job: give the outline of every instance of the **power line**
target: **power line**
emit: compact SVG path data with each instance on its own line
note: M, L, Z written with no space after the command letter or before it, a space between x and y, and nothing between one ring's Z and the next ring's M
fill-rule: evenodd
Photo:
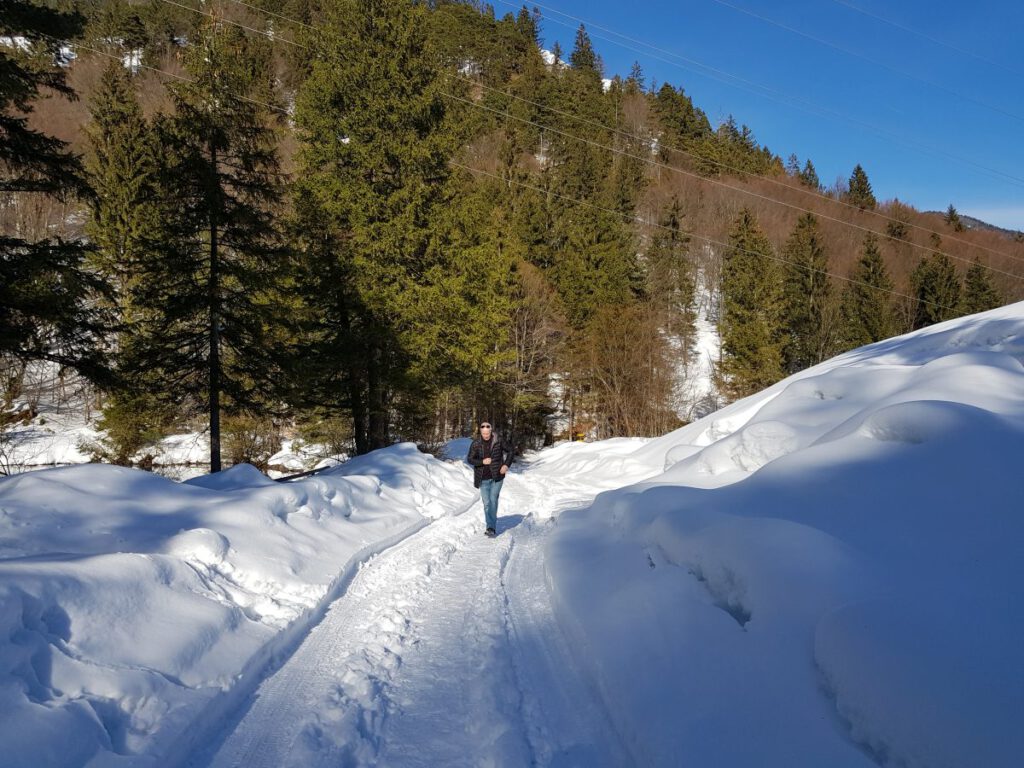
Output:
M197 8L180 3L175 0L161 0L164 2L177 7L204 15L217 21L225 21L234 25L242 29L266 36L272 40L284 42L295 47L307 47L295 42L275 35L271 32L264 30L260 30L235 21L222 18L211 12L203 11ZM255 7L243 2L248 7L253 8Z
M662 144L659 139L659 147L703 162L707 162L720 168L762 179L772 184L854 210L861 211L858 206L803 186L794 187L766 174L755 173L667 144ZM446 77L459 79L495 93L582 123L610 131L625 138L647 143L647 138L608 125L595 120L577 115L515 95L465 76L446 74ZM948 240L998 256L1014 260L1024 260L1024 257L1015 255L933 230L918 224L903 221L876 210L864 212L888 222L901 223L927 234L945 236ZM753 191L727 185L728 188L744 194L757 195ZM764 199L769 199L779 204L795 207L781 200L758 195ZM700 175L700 180L712 183L721 183ZM857 225L837 219L831 219L852 227ZM796 207L799 211L815 213L807 209ZM673 171L675 167L661 166ZM823 214L819 214L824 218L830 218ZM907 244L917 247L913 242Z
M744 193L761 200L781 205L831 221L851 227L867 233L878 234L870 228L823 214L752 191L733 186L715 179L703 177L699 174L654 160L649 157L633 154L599 142L574 135L546 125L510 114L501 110L486 106L470 99L444 92L447 97L493 113L509 119L518 121L585 144L646 163L654 167L663 168L671 172L691 177L735 191ZM1024 280L1024 276L1002 270L990 265L982 265L982 267L990 271L1018 280ZM938 249L914 243L907 244L934 254L944 253ZM970 264L969 259L946 253L947 257Z
M836 223L854 228L867 233L878 234L870 228L811 210L785 201L732 185L663 163L623 152L612 147L590 141L539 123L512 116L451 94L445 94L478 108L488 110L534 126L560 134L577 141L588 143L600 148L636 159L659 168L690 177L765 201L784 206L804 213L808 213ZM557 109L547 107L525 99L520 99L527 103L607 129L642 141L643 138L604 125L596 121L576 117ZM948 237L952 241L960 243L968 247L973 247L1015 261L1024 261L1024 257L1018 256L979 245L974 244L960 238ZM939 232L902 221L873 210L871 214L891 222L904 223L913 228L918 229L930 234L941 236ZM981 264L984 269L1018 280L1024 280L1024 276L996 268L987 264ZM522 98L507 94L484 84L459 75L444 75L448 77L455 77L478 85L483 88L499 92L517 99ZM933 254L944 253L938 249L907 241L910 246ZM819 197L850 208L858 207L817 193ZM762 174L749 174L762 178L790 189L795 189ZM669 147L674 151L702 160L700 157L681 149ZM969 259L946 253L949 258L966 263L970 263ZM713 161L715 164L740 173L746 173L740 169ZM296 20L292 20L312 30L317 28ZM252 8L249 4L240 0L231 0L237 3ZM799 190L811 194L815 194L808 190ZM196 9L197 13L207 14ZM308 50L309 46L301 46ZM288 21L288 17L281 16ZM261 34L268 34L254 30Z
M957 308L947 306L931 301L874 285L839 274L806 265L772 254L766 254L743 248L680 228L675 228L635 216L634 220L643 225L698 239L710 245L715 245L756 256L766 256L772 260L798 267L807 271L829 276L848 283L862 286L898 297L920 302L938 308L956 312ZM621 211L562 194L517 180L465 165L451 160L452 166L477 174L483 175L504 183L514 184L534 191L617 216L623 216Z
M633 38L577 16L534 2L532 5L591 28L602 30L621 39L614 39L589 32L590 36L639 54L755 94L760 95L788 106L794 106L812 114L820 115L857 125L877 135L921 152L950 160L975 169L990 177L1024 187L1024 178L985 165L920 141L916 141L861 119L830 108L818 105L804 98L752 81L679 54ZM573 26L558 19L547 17L551 21L571 30ZM497 2L519 8L519 3L510 0L497 0ZM620 40L643 46L649 50L642 50ZM669 56L677 60L664 57Z
M282 114L290 118L287 109L278 105L269 104L249 97L226 91L226 95L237 100L247 102ZM195 84L196 80L139 62L133 66L186 83ZM106 57L118 62L124 65L124 57L77 42L70 43L74 48L88 51L92 53ZM63 46L67 41L46 33L38 32L36 33L51 40Z
M591 144L613 153L624 155L631 158L645 162L654 162L649 159L627 154L612 147L587 139L572 135L544 125L523 119L514 117L492 108L485 108L485 105L473 101L454 94L444 93L443 95L463 101L471 105L477 105L491 112L494 112L505 117L520 121L552 132L561 134L569 138ZM510 179L503 179L499 176L481 171L485 175L492 176L496 178L532 188L542 191L547 195L551 195L583 205L620 216L623 215L621 211L617 211L599 206L576 199L570 198L539 187L533 186ZM832 276L838 280L844 281L850 283L858 283L869 288L877 288L837 273L811 267L806 267L808 269ZM689 236L706 242L712 245L718 245L726 247L730 247L729 245L709 238L695 232L683 230L678 230ZM1006 275L1015 280L1023 280L1020 275L1009 272L987 265L981 265L985 268ZM944 309L955 311L954 307L950 307L923 299L918 298L916 300ZM894 291L879 288L878 290L884 291L893 295L909 299L916 299L914 297ZM777 261L793 264L800 267L806 266L796 262L778 257L772 256ZM669 229L672 227L666 227L661 224L641 220L641 223L656 227ZM474 169L456 162L452 161L453 166L473 171ZM758 195L766 200L783 205L789 205L780 201ZM686 173L690 173L662 164L655 163L653 164L662 166L671 170L675 170ZM873 230L858 226L857 227L874 234ZM217 19L228 23L231 24L230 19ZM942 253L934 249L927 249L934 253ZM267 34L256 30L250 30L259 34ZM196 11L205 15L211 15L198 10ZM952 258L959 258L948 254L944 254ZM726 185L731 190L736 188ZM846 223L840 219L836 219L842 223ZM172 2L172 0L163 0L166 2ZM711 181L715 181L712 179L705 179ZM959 260L966 261L965 259L957 259ZM806 212L813 213L811 210ZM852 227L857 225L851 224Z
M961 54L1020 77L1024 77L1024 73L993 60L961 47L945 42L918 30L899 23L881 15L870 11L845 0L831 0L836 4L900 30L916 36L935 44Z
M844 54L883 68L903 77L940 90L948 94L1024 123L1024 117L1000 107L967 95L936 82L918 76L812 34L806 32L764 15L724 0L712 0L714 3L759 20L765 23L838 51Z

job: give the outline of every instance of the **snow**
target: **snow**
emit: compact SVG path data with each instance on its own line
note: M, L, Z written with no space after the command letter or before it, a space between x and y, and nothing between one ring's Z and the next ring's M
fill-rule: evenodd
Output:
M576 642L586 645L585 670L611 706L613 719L637 764L760 765L1019 766L1024 744L1018 718L1024 709L1024 651L1018 641L1024 625L1024 564L1019 555L1024 523L1019 513L1024 484L1018 467L1024 439L1024 304L936 326L843 355L646 445L631 456L664 471L641 483L600 495L592 507L565 513L548 543L547 564L558 621Z
M1024 707L1024 561L1020 558L1024 400L1024 303L934 327L847 353L660 438L561 444L516 461L502 491L498 538L487 539L463 439L450 442L439 461L406 443L361 456L305 479L278 484L245 464L182 484L128 468L93 465L43 470L0 479L0 731L4 766L434 766L438 765L1017 766L1024 749L1019 720Z
M5 744L4 766L80 766L96 755L143 755L136 764L145 765L172 746L197 715L237 690L294 631L315 620L341 579L374 551L476 498L463 470L421 454L410 444L401 444L304 480L276 484L246 464L184 485L137 469L93 465L42 470L0 479L0 710L0 743Z

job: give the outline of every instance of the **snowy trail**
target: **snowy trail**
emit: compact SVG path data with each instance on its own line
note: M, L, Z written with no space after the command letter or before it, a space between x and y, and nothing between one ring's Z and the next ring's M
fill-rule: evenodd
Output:
M188 766L228 767L506 765L617 765L625 762L607 718L572 663L572 656L552 616L541 549L552 518L564 509L589 504L599 488L545 475L544 467L511 474L502 495L498 539L485 539L479 502L460 514L439 520L368 561L286 663L267 679L220 735L193 754Z

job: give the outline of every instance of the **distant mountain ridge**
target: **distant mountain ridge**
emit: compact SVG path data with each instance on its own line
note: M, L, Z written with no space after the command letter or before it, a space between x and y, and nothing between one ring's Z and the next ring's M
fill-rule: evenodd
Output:
M1016 239L1021 233L1020 231L997 226L974 217L959 212L959 216L965 228L970 229L993 231L1001 234L1011 239ZM933 214L941 217L945 217L945 212L937 211L925 211L924 214Z

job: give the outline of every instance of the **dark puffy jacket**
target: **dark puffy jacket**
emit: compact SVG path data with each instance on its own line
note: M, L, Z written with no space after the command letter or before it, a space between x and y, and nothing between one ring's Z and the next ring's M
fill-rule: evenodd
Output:
M513 450L505 445L497 434L492 434L491 457L492 479L501 482L505 477L499 472L502 465L510 466L513 460ZM471 444L466 461L474 467L474 484L477 489L482 483L485 467L483 461L484 457L483 450L483 440L478 437Z

